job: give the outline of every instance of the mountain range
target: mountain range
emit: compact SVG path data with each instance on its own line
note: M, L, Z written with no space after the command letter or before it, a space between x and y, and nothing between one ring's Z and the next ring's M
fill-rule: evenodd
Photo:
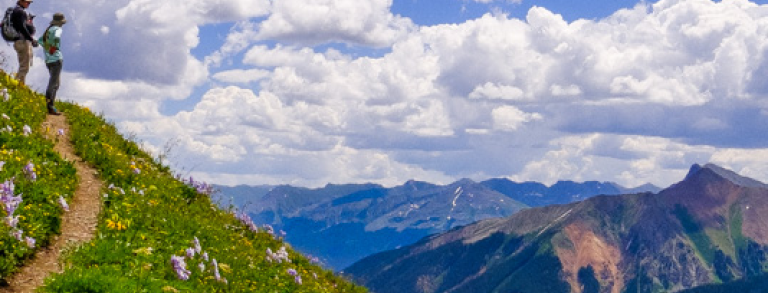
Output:
M425 238L415 244L370 256L343 270L349 277L377 293L498 292L602 292L674 292L709 284L727 283L764 274L768 269L768 185L711 164L705 166L693 165L685 179L657 193L642 193L618 196L597 196L578 202L527 209L505 218L488 219ZM695 292L723 292L719 291L690 291Z
M317 257L327 266L339 270L369 255L411 244L429 235L443 232L484 219L506 217L526 208L579 201L599 194L613 195L631 192L659 191L657 187L650 185L629 189L614 183L590 181L581 183L569 181L561 181L549 186L535 182L516 183L506 179L492 179L478 183L466 178L447 185L438 185L417 181L409 181L402 185L390 188L375 184L328 185L322 188L312 189L289 186L239 186L233 187L217 186L219 203L224 206L232 205L247 213L258 226L267 224L286 232L286 240L299 250Z

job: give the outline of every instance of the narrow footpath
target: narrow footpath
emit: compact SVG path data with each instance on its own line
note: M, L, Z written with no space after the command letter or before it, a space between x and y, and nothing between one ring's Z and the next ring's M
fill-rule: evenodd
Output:
M70 211L63 214L61 234L53 240L50 246L42 249L18 272L9 281L10 286L0 288L0 293L22 293L33 292L39 287L44 285L44 279L52 273L59 272L63 269L59 260L63 250L89 240L93 238L95 232L101 206L100 202L99 193L103 183L96 175L96 170L82 161L80 157L76 156L69 139L69 128L64 115L56 116L48 115L46 120L43 124L43 131L48 139L55 140L59 129L64 129L65 137L59 138L54 149L66 160L74 163L80 182L72 199L69 203Z

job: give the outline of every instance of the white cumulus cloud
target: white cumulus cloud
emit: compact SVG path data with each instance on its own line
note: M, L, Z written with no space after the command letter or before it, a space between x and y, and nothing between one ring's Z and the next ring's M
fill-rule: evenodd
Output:
M375 46L385 46L390 45L416 28L409 19L394 15L389 10L392 4L392 0L372 0L368 1L346 0L282 0L273 2L272 12L267 20L260 24L260 38L265 39L274 39L290 41L303 44L315 44L333 41Z
M393 185L412 178L444 183L453 179L507 176L521 180L612 180L628 186L649 182L663 185L682 177L690 164L711 161L765 181L766 156L759 150L768 146L768 139L762 134L768 122L768 88L763 78L768 75L768 8L748 1L670 0L644 2L601 19L568 21L547 7L533 7L520 19L494 10L480 17L449 24L422 26L392 12L392 0L299 0L163 1L135 0L62 2L38 0L32 6L42 20L61 10L70 21L64 28L65 71L59 99L71 100L105 113L126 131L134 132L156 151L169 141L176 141L180 157L173 163L194 166L196 176L231 183L323 185L328 182L379 182ZM47 81L47 73L38 55L28 82L40 90ZM3 46L8 71L14 71L15 52Z

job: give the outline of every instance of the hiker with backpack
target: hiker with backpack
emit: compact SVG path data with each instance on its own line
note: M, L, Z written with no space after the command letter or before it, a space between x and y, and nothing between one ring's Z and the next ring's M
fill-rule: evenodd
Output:
M33 1L29 0L19 0L10 17L13 29L18 33L18 36L14 43L14 48L17 53L19 62L19 69L16 77L19 82L23 84L25 81L26 76L32 64L33 55L32 48L38 46L38 41L34 39L35 27L33 23L34 15L25 11Z
M60 76L63 65L63 56L60 50L62 30L62 27L66 22L65 16L61 13L55 13L49 27L37 41L43 46L45 56L45 60L50 76L45 96L46 98L48 113L52 115L62 115L54 106L56 95L60 82Z

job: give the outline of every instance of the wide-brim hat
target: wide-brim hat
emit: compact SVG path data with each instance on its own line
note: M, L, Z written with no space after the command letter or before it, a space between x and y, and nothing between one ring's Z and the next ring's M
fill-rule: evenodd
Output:
M64 24L67 22L64 15L61 13L56 13L53 15L53 19L50 24L53 25L59 25L59 26Z

